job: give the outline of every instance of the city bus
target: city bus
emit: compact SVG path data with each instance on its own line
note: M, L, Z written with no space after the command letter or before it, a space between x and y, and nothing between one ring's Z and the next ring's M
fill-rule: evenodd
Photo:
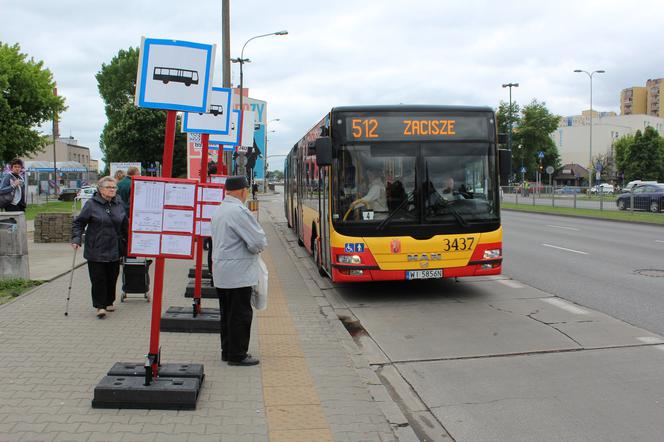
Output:
M500 217L499 179L508 179L511 152L499 148L495 113L490 107L399 105L395 106L347 106L334 108L295 144L285 160L284 208L288 226L294 230L298 243L312 255L319 272L337 282L408 280L496 275L502 272L502 231Z

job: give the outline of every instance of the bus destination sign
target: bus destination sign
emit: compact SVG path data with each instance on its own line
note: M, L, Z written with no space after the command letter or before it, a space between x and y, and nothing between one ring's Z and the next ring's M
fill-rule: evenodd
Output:
M479 140L488 140L490 136L489 116L431 116L427 115L409 116L373 116L349 116L345 118L345 133L347 141L395 141L418 140L434 141L470 139Z

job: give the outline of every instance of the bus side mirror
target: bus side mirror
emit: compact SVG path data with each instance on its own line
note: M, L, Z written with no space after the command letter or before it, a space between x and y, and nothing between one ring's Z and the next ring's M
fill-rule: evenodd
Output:
M332 164L332 147L331 138L327 137L316 138L315 144L316 162L318 166L327 166Z
M498 144L507 144L508 142L508 138L506 133L498 133Z
M511 174L511 164L512 154L511 150L503 149L498 149L499 157L499 162L500 184L503 185L507 185L509 178Z

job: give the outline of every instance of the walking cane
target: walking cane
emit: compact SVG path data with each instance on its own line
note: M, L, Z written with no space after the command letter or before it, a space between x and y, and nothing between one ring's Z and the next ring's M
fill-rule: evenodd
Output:
M70 272L70 278L69 282L68 293L66 301L66 309L64 315L68 317L68 309L70 298L72 286L73 276L78 248L73 249L75 250L73 257L72 264L72 268Z

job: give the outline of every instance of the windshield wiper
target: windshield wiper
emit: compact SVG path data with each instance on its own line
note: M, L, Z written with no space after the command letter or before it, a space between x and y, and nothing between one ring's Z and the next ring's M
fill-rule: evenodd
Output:
M397 206L394 211L387 216L377 227L378 230L382 230L395 215L412 200L414 195L415 195L415 192L413 192Z
M442 209L445 209L446 213L448 213L452 215L458 223L460 225L465 228L469 226L468 222L464 219L453 205L457 200L448 201L443 199L444 202L439 203Z

